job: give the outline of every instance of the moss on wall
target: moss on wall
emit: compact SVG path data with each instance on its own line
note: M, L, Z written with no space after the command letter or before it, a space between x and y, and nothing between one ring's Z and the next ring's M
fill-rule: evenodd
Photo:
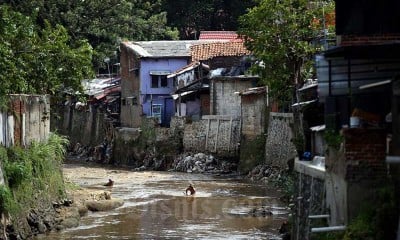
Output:
M256 166L265 162L265 139L264 135L259 135L261 136L258 136L254 139L242 139L240 149L240 154L239 171L246 173Z

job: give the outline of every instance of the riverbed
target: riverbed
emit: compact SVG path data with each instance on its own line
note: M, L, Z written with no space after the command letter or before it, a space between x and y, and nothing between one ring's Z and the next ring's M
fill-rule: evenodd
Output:
M229 175L210 175L174 172L162 172L148 171L138 172L125 169L107 168L103 166L69 163L64 165L63 170L65 179L87 189L110 191L112 197L124 199L124 205L114 210L103 212L90 212L81 218L79 227L67 229L38 236L37 239L176 239L280 239L278 230L283 221L287 220L288 213L284 204L280 200L281 193L274 188L259 184L252 183L239 176ZM183 191L190 183L195 187L197 193L193 196L186 196ZM111 178L114 182L113 187L102 186Z

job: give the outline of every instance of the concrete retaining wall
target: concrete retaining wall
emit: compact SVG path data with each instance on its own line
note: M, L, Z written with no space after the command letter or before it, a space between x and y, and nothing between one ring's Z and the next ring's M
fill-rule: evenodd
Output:
M48 95L9 95L10 102L9 103L9 112L0 112L0 144L8 147L14 145L24 146L28 145L33 141L42 141L47 140L50 132L50 100Z
M287 167L288 161L295 158L296 154L295 147L292 141L293 135L293 131L291 127L293 124L293 113L279 113L271 112L268 126L268 130L266 144L266 163L274 166L283 167Z
M240 120L231 116L209 115L205 115L200 121L185 125L183 139L184 152L203 152L216 154L218 156L225 157L238 156L238 149L240 141Z
M328 226L327 222L328 218L317 218L314 219L309 216L324 215L330 213L326 208L325 188L324 171L320 171L316 170L312 171L303 171L310 168L304 163L304 167L301 162L296 161L295 170L296 168L295 192L294 201L295 207L295 211L293 211L292 238L294 240L313 239L310 231L312 227L317 227ZM303 166L298 167L299 164Z

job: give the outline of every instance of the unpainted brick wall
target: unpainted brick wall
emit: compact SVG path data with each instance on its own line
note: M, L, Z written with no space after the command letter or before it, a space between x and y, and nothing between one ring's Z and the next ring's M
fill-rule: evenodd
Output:
M341 46L362 45L374 44L388 42L399 41L400 39L400 35L398 34L380 34L378 35L361 36L357 35L342 35L341 38Z
M345 150L346 180L350 181L369 180L378 179L386 175L385 151L386 149L386 131L379 129L372 129L350 128L343 131L345 139L344 152Z

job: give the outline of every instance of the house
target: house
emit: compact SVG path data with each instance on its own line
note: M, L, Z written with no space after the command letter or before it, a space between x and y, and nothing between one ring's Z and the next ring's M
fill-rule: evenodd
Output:
M247 61L246 56L251 54L245 47L242 41L219 41L217 42L211 42L195 44L191 47L191 63L183 68L178 70L172 74L168 75L168 78L172 78L175 83L176 89L173 95L175 102L177 116L190 116L198 120L200 116L210 114L210 80L209 71L220 67L220 71L225 68L226 73L232 69L237 71L229 73L231 76L238 75L244 75L244 70L250 66L251 62ZM214 37L227 34L223 31L218 34L213 34ZM207 39L211 39L210 35Z
M203 63L197 62L193 62L183 68L178 70L174 73L167 76L167 78L172 78L175 83L176 89L172 96L175 101L176 111L175 116L185 116L189 117L193 120L199 119L203 115L209 115L209 81L207 77L209 71L209 67Z
M199 40L236 40L239 38L238 34L234 31L201 31L199 36Z
M384 187L388 188L389 178L398 181L398 172L394 170L400 162L399 84L400 60L400 16L394 12L400 7L400 3L393 1L379 3L371 1L352 1L336 0L336 23L337 45L316 56L319 101L324 104L325 126L313 127L314 131L325 129L324 138L327 149L325 153L325 166L322 168L312 163L297 163L296 170L299 174L303 185L299 184L297 207L301 213L294 217L297 228L297 239L307 239L310 235L325 231L344 230L368 205L375 206L379 205L378 189ZM381 239L393 239L397 229L398 218L397 214L385 216L387 222L396 226L387 229ZM326 218L330 226L322 228L313 226L312 221L317 218ZM313 201L319 188L326 191L324 204ZM306 182L312 182L311 186L305 187ZM399 199L387 199L387 203ZM398 188L396 191L392 196L398 196ZM388 211L396 212L395 208Z
M158 123L162 126L169 126L171 116L175 113L173 99L170 94L174 91L174 82L166 76L185 66L190 62L190 46L199 41L156 41L134 42L123 42L120 47L121 55L120 61L121 67L121 126L126 127L140 127L142 119L142 117L151 117L156 118Z
M240 65L242 60L243 60L243 56L250 56L251 52L245 47L243 41L239 39L234 41L227 41L211 42L200 44L196 44L191 47L191 61L193 62L198 61L208 65L212 69L231 67Z

